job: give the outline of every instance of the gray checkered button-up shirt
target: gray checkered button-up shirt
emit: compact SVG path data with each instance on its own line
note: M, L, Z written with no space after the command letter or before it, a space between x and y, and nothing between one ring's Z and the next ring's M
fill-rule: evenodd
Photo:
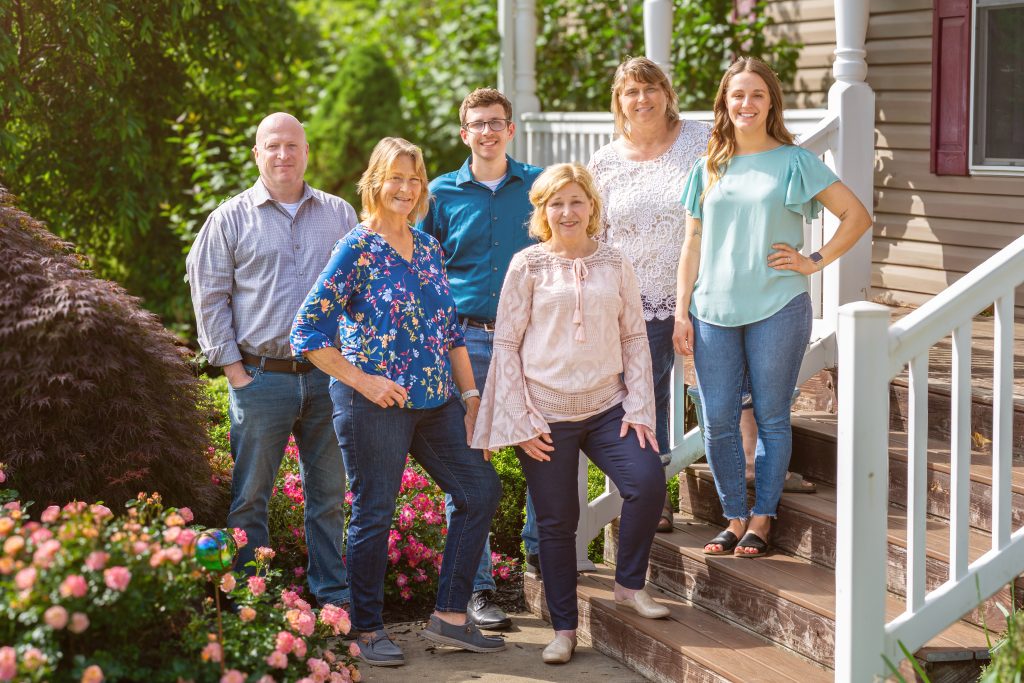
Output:
M306 186L295 219L271 197L260 179L252 187L222 204L208 218L188 254L186 265L197 322L199 345L213 366L225 366L241 359L241 352L281 359L291 358L289 335L294 316L326 264L337 241L357 224L353 207L340 198Z

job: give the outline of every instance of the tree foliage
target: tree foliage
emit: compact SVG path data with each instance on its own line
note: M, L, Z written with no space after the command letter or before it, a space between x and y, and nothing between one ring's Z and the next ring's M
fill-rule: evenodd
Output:
M403 126L400 104L401 92L398 77L376 45L357 45L346 53L337 72L326 88L306 127L311 150L308 176L311 183L323 190L343 197L358 207L357 181L367 165L373 148L380 139L387 136L402 136Z
M0 441L0 462L22 496L43 506L76 500L118 502L135 496L138 491L159 490L172 504L191 506L202 519L209 520L224 498L211 480L211 469L202 452L206 445L205 422L201 408L203 385L191 374L173 337L117 284L92 277L64 242L12 205L13 198L0 187L0 421L4 426Z
M171 322L185 323L191 316L182 276L183 238L188 238L195 205L209 199L192 190L212 175L204 166L237 159L220 142L238 143L254 119L275 107L299 108L307 95L295 77L315 42L307 25L298 20L287 0L268 0L259 3L230 0L87 0L39 3L11 0L0 5L0 73L4 74L0 98L0 180L22 198L23 206L76 242L103 275L117 279ZM236 165L222 184L238 188L243 173ZM191 143L198 141L204 153L197 155Z

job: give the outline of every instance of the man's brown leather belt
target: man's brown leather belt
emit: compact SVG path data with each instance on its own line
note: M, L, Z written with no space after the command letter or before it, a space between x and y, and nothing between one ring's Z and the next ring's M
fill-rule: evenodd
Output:
M258 367L262 366L265 371L276 372L298 373L299 374L309 372L314 367L311 363L285 359L278 359L256 356L242 351L242 360L244 364Z
M482 321L470 318L466 316L460 316L460 321L471 327L482 329L487 332L494 332L494 321Z

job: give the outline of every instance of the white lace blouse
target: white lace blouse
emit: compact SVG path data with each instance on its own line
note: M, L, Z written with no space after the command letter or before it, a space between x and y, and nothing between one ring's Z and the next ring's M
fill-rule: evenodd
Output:
M611 142L596 151L588 164L602 198L602 221L604 229L600 239L617 247L631 261L638 278L645 320L663 320L674 314L676 274L681 246L684 238L686 212L680 200L683 187L694 161L705 154L711 125L701 122L684 120L674 143L665 153L651 160L633 161L622 158Z
M655 417L651 360L636 279L630 264L615 247L602 243L592 255L572 260L552 255L542 243L519 251L512 259L499 300L492 358L471 445L492 450L550 432L550 422L583 420L621 403L625 414L622 420L655 428Z

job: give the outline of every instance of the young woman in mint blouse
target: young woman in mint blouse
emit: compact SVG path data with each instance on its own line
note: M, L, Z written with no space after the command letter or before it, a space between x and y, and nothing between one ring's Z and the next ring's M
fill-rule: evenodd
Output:
M706 451L728 527L705 545L704 553L756 557L766 554L771 521L775 517L791 453L790 401L811 330L812 310L806 277L826 267L851 248L872 223L866 208L818 157L797 145L783 123L781 85L770 67L753 58L740 58L724 74L714 102L715 119L707 155L694 164L681 199L688 213L685 239L681 250L673 340L677 353L693 356L702 402ZM758 431L765 449L755 460L755 504L748 510L744 455L739 426L744 379L749 379ZM823 205L841 220L835 236L817 252L801 255L804 220L818 216Z

